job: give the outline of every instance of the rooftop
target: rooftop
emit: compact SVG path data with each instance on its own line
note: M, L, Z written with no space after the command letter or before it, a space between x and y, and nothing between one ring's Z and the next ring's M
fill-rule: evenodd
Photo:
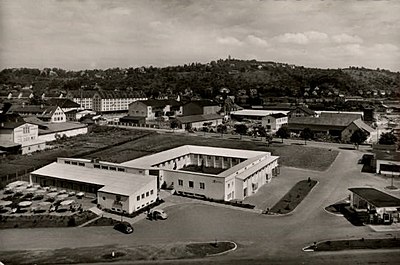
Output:
M320 113L322 114L318 117L293 117L289 119L289 124L316 125L335 126L342 127L346 127L351 123L356 120L361 118L361 115L356 114L334 113Z
M246 109L242 109L244 110L233 111L232 110L231 115L250 116L267 116L272 114L281 113L285 115L286 115L290 112L289 111L277 110L262 110Z
M32 174L44 175L60 179L93 184L103 186L103 187L98 190L100 191L128 196L134 193L147 184L154 181L155 176L147 176L129 173L85 167L76 165L70 165L54 162L53 163L32 172ZM90 160L86 160L85 162L90 162Z
M176 118L179 122L184 123L198 122L212 120L218 119L222 119L224 117L218 114L201 114L199 115L195 115L181 116Z
M47 127L47 129L39 129L39 135L47 134L56 132L60 132L70 130L87 127L87 126L88 125L77 122L68 122L54 123L50 123L50 122L43 125Z
M376 207L400 207L400 199L388 194L373 188L349 188L350 191L358 195L368 202Z
M271 116L276 119L286 117L288 116L282 113L274 113L267 116Z

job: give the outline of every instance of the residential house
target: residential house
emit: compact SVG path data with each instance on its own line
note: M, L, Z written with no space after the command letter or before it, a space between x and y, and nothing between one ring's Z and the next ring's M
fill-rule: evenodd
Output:
M192 101L187 103L183 105L183 115L186 116L193 115L214 114L218 113L221 109L221 108L218 103L215 102L211 100L195 100L197 101Z
M287 114L289 118L296 117L315 117L317 116L316 112L303 105L299 106L297 106L290 110L291 111Z
M273 113L262 118L262 126L271 131L276 131L284 125L287 125L288 123L288 116L282 113Z
M166 116L170 117L174 117L178 115L182 115L183 109L181 103L175 100L162 100L150 99L148 100L143 100L132 102L129 106L128 116L133 117L144 117L146 121L154 120L158 117Z
M16 113L22 116L35 116L42 120L47 122L58 123L66 122L66 116L65 114L59 106L55 106L35 105L27 105L23 104L21 105L13 105L8 112L9 113Z

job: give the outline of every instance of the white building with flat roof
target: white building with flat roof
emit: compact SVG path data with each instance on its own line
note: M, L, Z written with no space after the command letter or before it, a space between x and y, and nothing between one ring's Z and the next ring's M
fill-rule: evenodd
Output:
M120 164L128 167L147 168L152 175L158 175L158 186L165 185L173 188L176 192L197 197L210 198L229 201L234 199L241 200L257 192L261 186L271 181L272 177L279 173L278 162L278 156L272 156L270 152L265 152L201 146L186 145L133 160Z
M30 176L31 183L37 183L43 186L53 186L71 190L82 191L97 196L97 202L101 207L120 212L132 213L155 202L157 198L157 180L156 176L146 175L146 170L124 167L119 164L82 159L64 158L58 158L57 161L32 172Z

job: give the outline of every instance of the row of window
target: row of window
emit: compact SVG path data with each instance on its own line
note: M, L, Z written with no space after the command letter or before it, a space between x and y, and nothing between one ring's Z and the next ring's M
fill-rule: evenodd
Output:
M140 199L144 199L144 198L154 194L154 190L152 188L152 190L145 192L147 193L142 193L142 194L137 196L137 201L140 201Z
M188 187L190 188L194 188L194 181L188 181ZM182 179L178 179L178 185L180 186L184 186L184 181ZM200 182L199 184L199 188L201 189L205 189L205 184L204 182Z
M101 169L109 170L114 171L125 172L125 168L121 168L113 166L109 166L97 164L94 164L94 168ZM81 162L65 160L64 163L67 164L82 166L84 167L85 165L85 163Z

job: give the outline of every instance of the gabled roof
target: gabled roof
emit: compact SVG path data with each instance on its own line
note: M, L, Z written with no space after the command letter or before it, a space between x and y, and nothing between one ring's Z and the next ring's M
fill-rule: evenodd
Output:
M358 120L353 121L353 125L354 123L358 128L368 132L370 133L374 131L374 129L369 126L362 121L361 119L356 119Z
M4 122L0 124L0 129L14 129L26 123L27 122L19 121L17 122Z
M75 102L72 101L72 100L65 98L52 98L45 101L48 103L49 103L49 105L59 106L62 108L77 108L81 106Z
M290 124L313 125L321 125L325 126L342 127L346 127L355 120L360 119L360 115L349 114L335 113L321 113L320 117L293 117L289 119L289 126Z
M142 98L146 96L139 92L134 92L116 91L108 91L102 90L100 91L96 91L98 92L94 94L98 94L102 99L108 99L125 98Z
M174 100L163 100L151 99L147 99L149 100L144 100L138 101L148 106L155 107L165 107L167 105L173 106L177 106L181 105L178 101Z
M388 194L373 188L365 187L367 188L349 188L350 191L356 194L368 202L376 207L400 207L400 199Z
M267 116L270 116L276 119L286 117L288 116L282 113L274 113Z
M290 111L291 112L292 112L298 109L299 110L300 110L307 114L311 115L315 115L316 113L312 110L305 106L297 106Z
M9 111L15 113L31 113L41 117L51 117L58 107L57 106L53 106L33 105L24 105L26 106L18 105L20 106L13 105Z
M31 116L29 117L25 117L22 119L26 122L37 125L42 129L43 127L44 129L47 128L47 124L49 123L44 122L36 117L37 116Z
M191 101L185 104L185 105L193 103L194 104L196 104L202 107L209 106L218 106L219 104L211 100L210 100L202 99L204 100L199 100Z
M193 115L177 117L176 119L180 122L183 123L188 123L206 121L220 119L221 119L224 117L218 114L201 114L199 115Z

